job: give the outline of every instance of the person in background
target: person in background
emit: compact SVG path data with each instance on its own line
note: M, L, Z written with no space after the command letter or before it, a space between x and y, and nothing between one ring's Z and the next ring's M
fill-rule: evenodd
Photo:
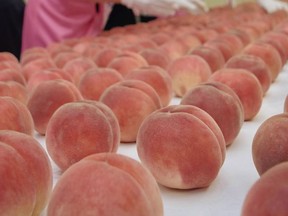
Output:
M85 36L95 36L103 30L107 21L108 16L114 3L120 3L132 9L136 15L143 14L148 14L154 16L172 16L179 10L186 10L187 12L204 11L207 9L204 2L201 0L29 0L27 3L24 16L24 23L22 37L22 52L29 48L36 47L36 46L45 47L49 44L67 39L78 38Z
M22 37L22 28L24 12L25 4L22 0L1 0L0 3L0 25L1 29L0 38L0 52L9 52L15 55L18 59L20 58Z

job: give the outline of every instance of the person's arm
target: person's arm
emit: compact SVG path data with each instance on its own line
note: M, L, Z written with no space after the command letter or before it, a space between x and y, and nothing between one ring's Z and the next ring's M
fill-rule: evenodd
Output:
M173 15L179 10L185 10L189 12L195 13L196 12L203 12L208 10L208 8L203 0L81 0L84 1L88 1L96 3L119 3L123 4L132 9L139 14L143 13L149 15L162 16L166 16Z

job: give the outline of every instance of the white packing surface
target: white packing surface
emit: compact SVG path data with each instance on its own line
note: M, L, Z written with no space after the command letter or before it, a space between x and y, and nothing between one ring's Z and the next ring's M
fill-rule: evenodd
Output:
M199 216L221 216L239 216L241 213L241 208L245 197L252 184L260 177L257 173L252 159L251 148L253 138L258 128L262 122L273 115L278 114L283 112L285 98L288 93L288 67L286 66L272 85L264 97L261 109L257 115L253 120L244 123L238 136L231 146L227 148L226 159L217 177L209 187L204 189L188 190L179 190L171 189L160 186L164 205L164 216L188 216L192 215ZM118 152L131 157L139 161L135 143L131 144L120 144ZM52 161L54 180L54 185L62 173ZM45 138L35 135L39 142L45 147ZM174 98L170 104L179 104L180 98Z

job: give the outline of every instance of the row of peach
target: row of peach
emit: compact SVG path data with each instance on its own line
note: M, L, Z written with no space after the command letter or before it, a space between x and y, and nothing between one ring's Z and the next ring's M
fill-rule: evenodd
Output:
M151 23L115 29L95 38L84 38L65 41L46 48L34 48L23 53L20 63L9 54L2 52L0 66L3 86L9 84L6 95L15 97L23 102L21 110L4 105L10 99L3 97L3 107L9 107L1 113L9 127L4 129L15 130L32 135L34 126L37 132L45 136L47 150L51 158L64 172L56 186L48 206L48 215L83 215L83 209L103 215L120 215L124 212L134 215L163 215L163 206L157 182L168 187L185 189L208 187L216 177L225 160L226 146L230 145L239 133L244 120L250 120L259 112L264 94L276 79L287 59L286 14L281 13L267 14L254 5L242 8L214 10L204 15L157 20ZM0 199L7 207L7 215L32 215L23 210L38 216L50 198L51 182L51 168L42 152L32 156L46 169L17 186L20 173L16 172L3 179L3 184L10 179L17 179L10 192L8 187L5 195ZM131 159L116 154L119 142L135 142L140 160L145 166ZM212 20L235 14L240 18L236 20L247 27L246 31L238 29L231 30L232 21L221 29ZM18 188L39 180L39 174L43 178L37 190L41 195L17 196ZM182 97L181 105L167 106L174 95ZM19 208L11 208L13 200L6 198L13 195L22 201ZM27 176L33 164L22 163ZM247 24L248 15L255 19L255 27ZM12 110L17 110L14 115L16 122L12 123L10 114ZM281 47L273 43L275 37L281 42ZM204 55L200 50L209 50L210 55ZM99 152L107 152L103 154L82 158ZM210 56L214 59L221 59L213 62L208 60ZM24 123L17 122L20 116ZM20 139L31 139L24 136Z

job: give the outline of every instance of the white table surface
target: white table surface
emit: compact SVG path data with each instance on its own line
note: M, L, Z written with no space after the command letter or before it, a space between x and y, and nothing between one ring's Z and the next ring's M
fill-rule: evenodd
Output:
M240 216L241 210L244 199L248 191L252 185L259 177L252 160L251 147L253 138L258 128L262 122L273 115L278 114L283 112L284 103L288 90L288 65L281 72L264 97L261 109L257 115L253 120L244 123L238 136L231 146L227 148L226 159L217 177L211 185L207 189L185 190L181 190L169 189L159 185L162 194L165 216L223 216ZM135 144L121 144L117 152L131 157L139 161ZM56 184L61 172L51 160L53 169L54 184ZM35 136L45 149L45 137ZM180 99L174 98L170 104L179 104Z

